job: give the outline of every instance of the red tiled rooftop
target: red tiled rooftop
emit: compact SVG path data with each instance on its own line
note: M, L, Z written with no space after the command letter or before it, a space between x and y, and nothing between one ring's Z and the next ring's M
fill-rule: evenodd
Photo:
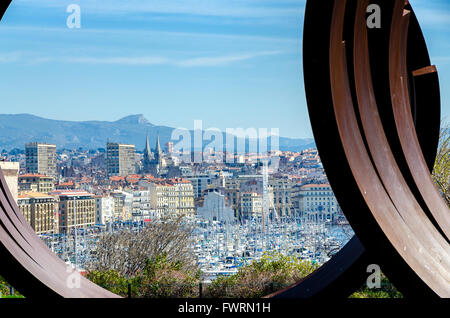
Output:
M19 175L19 178L24 178L39 177L51 178L51 177L41 174L32 174L31 173L27 174Z

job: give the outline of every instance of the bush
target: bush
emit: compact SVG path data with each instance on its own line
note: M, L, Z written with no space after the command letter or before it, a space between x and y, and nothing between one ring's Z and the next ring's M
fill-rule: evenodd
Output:
M183 263L179 262L171 262L167 260L167 256L163 254L147 262L142 274L133 278L132 283L133 296L141 298L183 298L198 297L198 286L200 279L200 271L196 272L184 269Z
M0 290L1 296L0 298L23 298L25 297L18 292L19 291L14 290L14 294L12 295L10 295L10 285L5 281L7 280L3 279L0 275Z
M134 276L127 278L122 274L116 270L100 271L92 271L87 274L87 278L100 286L124 297L128 297L128 285L131 289L131 296L135 298L180 298L197 297L200 272L195 272L185 269L182 262L176 261L169 261L166 255L164 254L147 261L143 271Z
M219 277L215 280L206 288L205 297L222 298L230 297L231 298L259 298L286 287L294 283L313 272L318 267L310 262L304 261L277 253L265 253L261 259L249 265L239 269L238 273L234 275L226 277Z
M87 273L86 277L93 282L102 287L112 292L121 296L126 297L128 292L128 288L129 280L122 274L115 270L109 270L105 271L92 271Z

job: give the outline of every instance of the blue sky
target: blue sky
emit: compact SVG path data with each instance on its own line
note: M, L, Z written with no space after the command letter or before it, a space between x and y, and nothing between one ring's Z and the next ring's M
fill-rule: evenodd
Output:
M301 51L302 28L305 0L25 0L14 0L0 26L0 92L2 96L2 113L30 113L48 118L71 120L116 120L127 115L142 113L154 124L193 128L193 120L202 119L204 128L215 127L222 129L230 127L280 128L280 135L291 137L312 137L304 96ZM450 1L411 0L423 28L434 64L438 66L441 82L443 117L450 118ZM66 28L67 6L72 3L80 4L82 12L82 28L77 30Z

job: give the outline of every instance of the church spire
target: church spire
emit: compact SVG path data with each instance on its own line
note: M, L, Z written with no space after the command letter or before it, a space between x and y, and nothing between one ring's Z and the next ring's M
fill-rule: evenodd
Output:
M144 152L145 150L145 154L146 153L151 151L149 144L149 137L147 132L146 139L146 144Z
M149 166L151 162L151 149L149 145L149 139L148 134L147 132L146 140L146 144L144 152L144 171L147 172L148 172Z
M162 152L160 144L159 135L157 137L157 141L155 149L155 155L154 159L159 161L162 155Z

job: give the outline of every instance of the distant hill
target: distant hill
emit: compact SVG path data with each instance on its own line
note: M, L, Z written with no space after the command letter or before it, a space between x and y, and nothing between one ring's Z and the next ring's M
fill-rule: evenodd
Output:
M161 145L163 145L171 139L171 135L174 128L163 126L157 126L152 124L142 115L131 115L116 121L111 122L105 121L88 121L80 122L55 120L47 119L28 114L4 115L0 114L0 149L11 150L15 148L24 149L26 143L33 141L56 144L58 149L75 149L80 147L87 149L105 148L107 140L123 143L135 144L138 150L143 150L145 146L145 142L146 134L149 134L151 148L156 144L156 138L159 134ZM299 151L316 146L313 139L297 139L280 137L279 142L279 148L283 151Z

